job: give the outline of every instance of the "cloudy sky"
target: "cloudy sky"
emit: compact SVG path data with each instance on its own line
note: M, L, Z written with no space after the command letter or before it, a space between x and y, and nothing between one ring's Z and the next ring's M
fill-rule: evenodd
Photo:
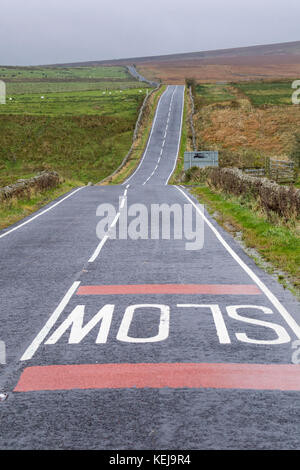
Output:
M32 65L132 57L196 51L300 40L300 0L121 0L3 0L0 5L0 65Z

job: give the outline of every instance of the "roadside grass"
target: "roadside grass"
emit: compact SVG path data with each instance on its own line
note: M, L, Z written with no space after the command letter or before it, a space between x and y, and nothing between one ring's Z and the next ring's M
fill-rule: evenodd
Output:
M236 232L242 232L242 237L244 242L248 247L253 248L259 252L266 261L270 263L278 270L288 274L288 279L293 285L295 289L293 292L299 295L300 290L300 238L299 236L300 224L287 226L279 222L275 224L268 220L266 216L257 208L254 201L250 201L220 193L214 192L205 185L190 189L191 193L195 195L201 203L205 204L210 213L218 213L217 221L226 228L228 222L233 226ZM284 276L279 275L278 280L284 284Z
M119 172L106 182L108 184L120 184L124 182L134 171L136 169L145 150L152 126L159 99L165 90L167 86L163 86L150 97L148 104L148 108L145 114L145 117L142 122L138 137L134 144L132 152L127 162L124 166Z
M4 205L0 205L0 230L9 226L28 216L39 209L72 189L81 185L81 183L74 180L70 181L66 180L59 185L61 186L42 192L35 192L30 198L16 199L11 200L10 202Z

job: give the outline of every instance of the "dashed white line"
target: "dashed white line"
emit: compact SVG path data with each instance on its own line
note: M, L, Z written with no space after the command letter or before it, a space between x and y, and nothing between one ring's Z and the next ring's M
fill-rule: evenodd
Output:
M118 212L115 217L110 227L111 228L113 228L116 224L120 216L120 212Z

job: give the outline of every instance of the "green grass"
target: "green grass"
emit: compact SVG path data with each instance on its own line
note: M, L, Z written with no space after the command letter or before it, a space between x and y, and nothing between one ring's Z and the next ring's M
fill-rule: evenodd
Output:
M292 94L294 91L291 87L293 80L286 81L272 81L264 82L260 81L256 82L245 82L239 83L233 84L248 97L253 105L259 107L265 105L292 105Z
M97 90L103 91L118 90L124 90L130 88L137 88L137 82L133 80L123 80L109 81L106 79L99 81L55 81L51 82L47 81L25 82L9 82L6 84L7 100L15 95L26 94L35 94L44 95L50 93L55 93ZM140 88L146 88L146 84L139 84Z
M209 104L226 101L230 101L235 99L235 97L229 90L227 84L197 84L196 87L196 96L202 97L204 104Z
M43 101L36 95L19 95L16 100L0 107L0 186L12 183L19 178L27 178L44 169L56 170L62 177L79 181L84 185L89 181L96 183L112 173L120 164L131 146L133 132L140 107L145 96L146 90L140 88L124 90L122 94L115 90L103 94L95 91L51 94Z
M62 182L57 189L33 195L30 199L9 201L0 208L1 228L15 222L31 213L43 205L74 187L86 184L90 181L96 183L108 176L119 166L131 146L133 133L140 108L149 87L145 84L135 81L124 67L0 67L0 79L5 81L7 88L7 103L0 106L0 186L11 184L20 178L29 178L44 170L53 170L58 172Z
M116 115L129 118L132 113L141 102L146 93L146 88L137 88L133 89L127 89L122 91L109 89L105 91L81 91L65 93L51 93L45 94L43 100L39 94L32 94L12 95L12 101L7 100L5 104L0 105L0 114L12 114L47 115L51 116L60 115L110 115L108 116Z
M263 214L257 212L253 206L253 202L243 200L239 198L211 191L209 188L203 185L192 189L191 192L196 195L199 201L207 204L211 212L217 211L221 216L220 223L228 221L239 230L243 231L243 239L247 246L255 248L264 258L274 266L290 275L295 287L299 290L300 284L300 238L296 228L292 228L284 225L275 225L266 219Z

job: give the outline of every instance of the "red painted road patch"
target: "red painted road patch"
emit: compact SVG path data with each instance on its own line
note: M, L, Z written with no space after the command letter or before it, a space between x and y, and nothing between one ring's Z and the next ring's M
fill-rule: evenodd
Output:
M14 391L18 392L83 389L112 389L135 388L206 388L229 389L274 390L290 391L300 390L300 365L284 364L251 364L193 363L147 363L127 364L92 364L36 366L29 367L24 370Z
M203 294L226 295L258 295L262 293L256 285L216 285L194 284L145 284L143 285L102 285L80 286L77 291L77 295L118 295L141 294L170 294L175 295L190 294Z

